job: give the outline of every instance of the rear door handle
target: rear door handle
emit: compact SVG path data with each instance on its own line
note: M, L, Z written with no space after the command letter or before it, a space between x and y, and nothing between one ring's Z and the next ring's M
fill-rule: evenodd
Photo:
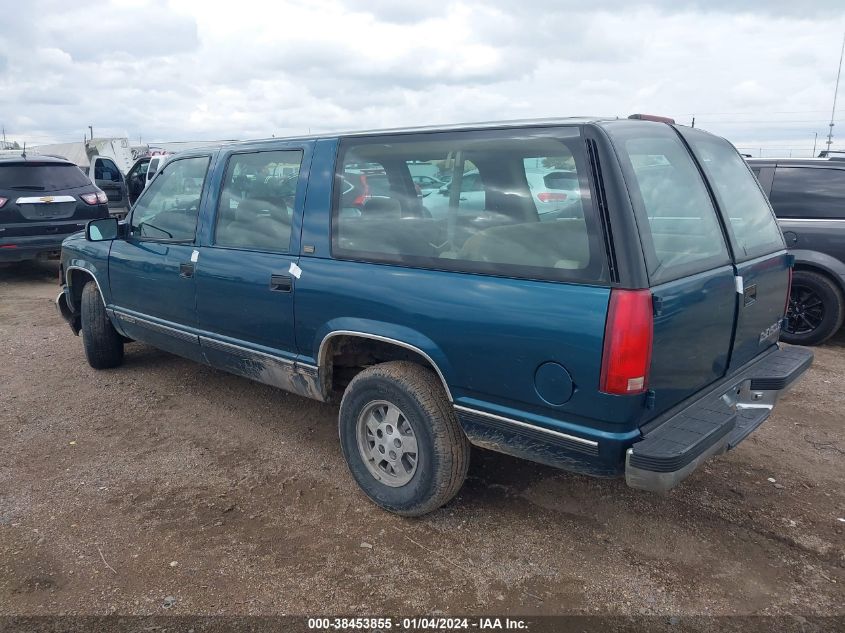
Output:
M271 274L270 283L270 291L287 292L291 292L292 288L292 280L291 276L282 274Z
M180 263L180 278L192 278L195 270L194 264L191 261L186 263Z

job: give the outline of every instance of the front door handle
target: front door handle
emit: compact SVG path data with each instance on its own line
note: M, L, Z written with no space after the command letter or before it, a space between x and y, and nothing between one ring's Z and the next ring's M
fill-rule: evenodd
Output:
M287 292L291 292L292 288L292 276L280 274L271 274L270 283L270 291Z
M193 277L195 269L194 263L190 262L185 263L180 263L180 278L189 278Z

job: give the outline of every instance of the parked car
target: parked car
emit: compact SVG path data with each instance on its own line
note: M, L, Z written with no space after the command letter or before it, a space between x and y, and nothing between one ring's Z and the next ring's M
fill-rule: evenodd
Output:
M32 155L60 156L76 164L91 180L98 187L106 193L111 214L119 218L125 217L131 205L128 198L127 184L124 173L132 163L130 146L127 138L96 138L78 142L37 146L30 151Z
M819 345L840 330L845 316L845 158L837 157L831 152L831 158L811 159L748 159L749 163L771 203L785 236L787 245L795 260L787 322L781 335L782 340L797 345Z
M629 486L659 492L673 487L708 458L736 446L768 417L777 399L810 365L813 352L802 347L778 348L777 340L787 301L791 260L771 209L747 165L729 142L696 129L647 120L567 120L277 139L186 152L170 159L137 201L127 221L99 220L64 242L58 310L81 337L89 365L100 370L121 365L127 339L144 342L200 362L315 399L340 401L339 442L354 479L375 504L402 515L421 515L454 497L466 476L471 444L594 476L624 476ZM453 161L455 174L475 169L485 193L483 209L464 216L460 190L451 192L445 218L429 217L407 165ZM526 180L526 160L573 165L582 214L543 222ZM261 163L302 165L291 210L281 197L268 198L257 180L237 180ZM361 167L388 184L347 214L343 193Z
M447 183L431 176L425 175L420 175L418 176L412 176L412 180L416 183L420 190L421 195L425 196L437 191L438 191L447 185Z
M89 220L109 217L106 195L88 179L75 164L60 158L41 156L19 156L0 156L0 262L12 262L59 256L62 241L68 234L81 231Z

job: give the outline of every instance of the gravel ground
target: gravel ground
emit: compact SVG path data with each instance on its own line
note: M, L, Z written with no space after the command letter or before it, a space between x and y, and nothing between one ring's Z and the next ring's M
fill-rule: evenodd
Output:
M454 502L421 520L401 519L378 510L360 494L347 472L337 443L336 407L310 401L137 344L128 345L125 366L100 373L87 367L80 342L55 313L56 264L42 263L0 268L0 531L0 614L395 614L443 612L449 614L783 614L828 615L845 613L845 456L844 333L817 351L814 367L778 407L774 416L735 451L706 465L667 497L629 490L622 481L595 480L482 451L474 452L468 482Z

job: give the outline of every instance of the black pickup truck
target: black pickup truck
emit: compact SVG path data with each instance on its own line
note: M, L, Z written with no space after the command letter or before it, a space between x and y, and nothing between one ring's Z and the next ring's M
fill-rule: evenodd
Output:
M749 164L769 198L783 232L789 252L796 258L786 324L780 336L785 342L802 345L818 345L834 335L841 327L845 318L845 158L841 157L786 159L748 159Z

